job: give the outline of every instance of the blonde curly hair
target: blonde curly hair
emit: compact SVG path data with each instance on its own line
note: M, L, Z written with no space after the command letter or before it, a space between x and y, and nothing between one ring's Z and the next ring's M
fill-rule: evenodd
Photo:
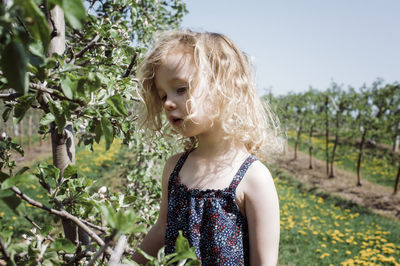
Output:
M163 112L163 104L157 92L155 84L155 75L157 68L168 54L172 50L181 48L192 55L196 71L191 75L188 86L188 91L190 106L206 102L211 108L211 119L218 118L227 137L245 144L249 152L264 160L268 159L272 153L281 152L284 142L281 136L279 120L266 103L261 101L256 93L251 64L247 56L227 37L221 34L206 32L202 33L189 30L171 30L159 34L156 38L153 48L139 66L138 77L141 85L139 91L146 108L144 120L144 125L149 129L160 131L163 126L162 116ZM197 142L192 138L187 148L193 148ZM201 110L201 108L190 108L194 110Z

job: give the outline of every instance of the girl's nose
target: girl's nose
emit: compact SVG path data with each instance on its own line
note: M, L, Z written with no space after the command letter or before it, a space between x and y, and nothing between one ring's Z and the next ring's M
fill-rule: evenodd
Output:
M171 101L172 100L167 99L164 104L164 108L169 111L176 109L176 105L175 102Z

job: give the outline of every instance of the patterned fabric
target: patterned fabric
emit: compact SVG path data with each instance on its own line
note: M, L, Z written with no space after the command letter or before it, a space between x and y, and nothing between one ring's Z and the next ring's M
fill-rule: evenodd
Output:
M190 189L180 182L179 173L190 151L181 156L169 178L168 191L168 207L166 233L166 246L165 251L167 255L175 252L175 243L179 230L183 230L183 235L188 239L190 244L196 248L196 254L203 265L249 265L249 241L247 221L240 211L235 201L235 197L236 189L250 165L257 159L251 155L246 159L234 177L228 188L218 190L210 189L204 190L194 189Z

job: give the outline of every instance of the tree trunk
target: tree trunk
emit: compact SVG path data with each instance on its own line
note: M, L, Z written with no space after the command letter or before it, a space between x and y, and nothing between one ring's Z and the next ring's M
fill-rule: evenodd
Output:
M28 129L27 127L28 133L27 131L28 139L28 151L32 150L31 149L31 145L32 145L31 141L31 137L32 129L31 131L32 125L32 114L29 114L28 121Z
M364 130L362 134L362 136L359 148L359 154L357 164L357 186L362 186L361 179L361 164L363 152L363 146L364 144L367 131L368 130Z
M297 151L300 140L301 133L302 129L301 125L298 130L296 139L295 143L294 156L294 160L297 160Z
M309 169L313 169L312 162L312 156L313 144L312 140L313 132L313 126L315 125L312 125L310 129L309 136Z
M24 136L23 131L23 120L22 118L19 124L19 142L20 146L23 146L23 134Z
M339 127L339 119L337 116L336 121L336 126L335 139L333 148L331 158L330 165L330 169L329 178L333 178L335 177L334 170L334 162L335 154L339 139L339 133L338 135Z
M71 123L67 123L67 125L63 130L62 134L58 134L58 129L53 122L51 133L51 137L53 160L53 164L60 169L60 176L62 175L65 168L70 164L75 164L75 146L73 134L73 128ZM55 53L61 55L65 52L65 22L63 10L60 7L56 6L48 13L48 22L52 31L52 36L46 56L50 56ZM77 232L77 226L70 221L65 219L62 220L65 237L75 243L81 241L83 245L89 245L89 240L88 235L80 229Z
M397 175L395 181L394 190L393 195L396 195L398 190L398 187L400 179L400 166L399 164Z
M399 149L399 143L400 141L399 134L396 134L395 138L394 139L392 150L394 153L398 151Z
M326 131L325 135L326 141L326 171L328 178L329 176L329 149L328 151L329 143L329 111L328 106L329 100L328 96L326 96L325 103L326 121Z

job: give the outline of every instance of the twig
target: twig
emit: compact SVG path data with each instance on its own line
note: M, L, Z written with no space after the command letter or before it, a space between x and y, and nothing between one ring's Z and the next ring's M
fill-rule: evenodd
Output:
M108 263L109 266L112 266L119 265L119 262L124 252L125 248L127 244L127 237L124 235L122 235L118 240L117 244L116 244L115 248L112 253L111 257Z
M87 233L90 237L94 239L96 243L102 246L104 245L104 241L78 218L75 216L62 209L60 211L49 207L39 202L32 199L28 196L19 190L19 188L15 186L12 186L11 189L15 194L26 201L32 205L47 211L60 217L63 218L70 220Z
M1 236L0 239L0 244L1 250L6 260L9 260L10 258L5 246L3 242Z
M106 233L108 229L107 227L99 226L89 222L85 220L83 220L81 219L82 222L91 227L94 229L98 230L104 233Z
M41 231L43 229L38 225L31 219L25 214L24 217L36 228ZM47 235L46 238L52 242L56 241L53 239L55 238L53 238L49 235Z
M106 241L95 254L92 259L91 259L87 265L87 266L91 266L95 264L93 263L104 253L106 249L109 245L113 239L115 234L114 232L113 234L109 236L106 240Z
M18 93L10 93L8 94L0 94L0 98L8 100L12 100L19 97L23 95L24 94Z
M131 72L133 67L136 63L137 58L138 54L139 53L135 53L125 73L122 77L123 78L125 78L129 76Z
M100 34L96 33L90 42L77 54L76 54L75 58L79 58L80 57L88 50L96 44L96 43L100 38ZM66 63L68 63L72 60L70 60Z

